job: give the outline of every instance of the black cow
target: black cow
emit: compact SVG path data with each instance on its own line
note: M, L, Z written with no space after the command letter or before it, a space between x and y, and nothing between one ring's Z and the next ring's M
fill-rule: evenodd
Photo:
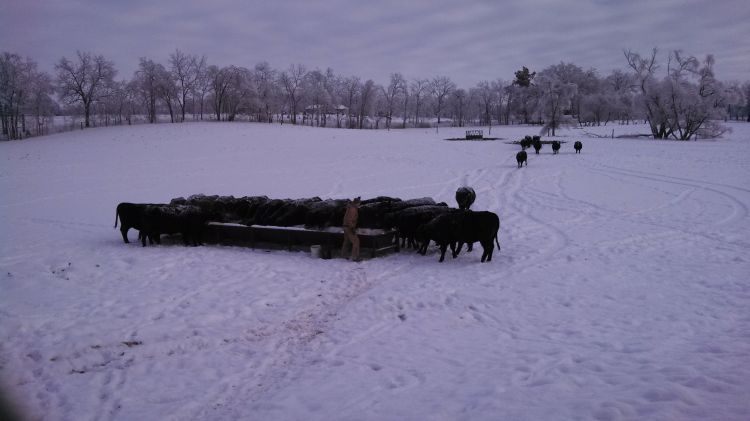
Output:
M560 149L560 147L561 145L559 141L552 141L551 145L553 152L553 154L558 154Z
M255 219L256 214L263 209L264 205L271 200L266 196L255 196L251 197L245 197L241 198L236 205L235 211L237 214L239 222L251 225Z
M202 237L207 218L198 206L184 205L173 206L167 205L147 205L143 211L141 224L142 228L142 245L146 247L146 237L160 245L160 235L180 233L184 244L196 246L202 244Z
M310 228L324 228L330 226L337 226L341 224L344 214L346 205L349 200L341 199L327 199L319 202L314 202L309 204L307 213L305 217L305 227Z
M518 168L521 168L525 162L527 166L528 164L527 159L527 155L526 151L521 150L523 151L519 151L516 155L517 164Z
M582 142L580 141L576 141L574 144L575 153L580 153L581 149L582 149Z
M387 228L395 228L396 232L394 240L398 251L400 247L410 246L418 250L417 237L419 228L439 215L450 211L449 206L442 204L437 205L428 205L411 207L387 214L385 217L385 224ZM399 239L402 244L399 246Z
M272 199L267 202L259 206L255 213L252 223L259 225L274 225L272 217L275 213L291 202L291 199Z
M285 203L285 205L278 209L272 214L269 217L269 225L281 226L286 227L291 226L302 225L305 223L306 217L310 204L319 202L322 200L318 197L314 197L312 198L308 198L292 200Z
M496 214L486 211L474 212L461 210L446 213L435 218L420 228L418 235L421 242L420 253L425 254L430 240L435 241L441 249L440 263L444 260L444 256L448 246L451 247L453 258L457 257L464 243L469 244L479 241L483 248L482 262L491 261L495 243L500 248L497 238L499 227L499 219Z
M183 202L180 197L170 202L170 205L190 205L199 207L203 213L205 215L211 220L217 222L226 222L226 202L216 195L208 196L201 194L196 194L189 197Z
M459 232L461 228L461 213L466 211L452 210L437 216L425 224L418 228L416 236L420 244L418 251L420 254L425 255L430 242L433 241L440 247L441 254L438 262L443 262L448 246L450 246L452 254L455 254L457 240L459 237Z
M523 139L519 142L522 148L522 150L524 150L532 146L532 143L533 141L531 136L525 136L524 139Z
M457 240L458 246L456 250L453 254L454 258L458 256L464 243L470 244L479 241L483 248L483 254L480 262L491 261L495 244L497 244L498 250L500 250L498 238L498 233L500 224L499 218L495 213L487 211L482 211L476 212L468 211L462 217L460 227L459 236Z
M421 197L423 198L410 199L403 201L404 205L407 207L419 206L436 205L436 202L430 197Z
M543 145L539 137L535 136L533 141L533 145L536 154L539 154L539 152Z
M470 187L460 187L455 194L455 198L457 202L459 209L468 210L474 202L476 198L475 191Z
M381 196L371 199L362 200L359 210L358 227L365 228L373 228L380 229L385 228L385 216L389 213L401 208L404 204L400 198L396 198L383 196Z
M129 243L127 233L131 227L142 232L143 213L148 206L159 206L156 204L142 204L123 202L118 204L116 211L116 221L114 226L116 229L118 222L118 217L120 222L120 229L124 242ZM139 239L142 237L139 233Z

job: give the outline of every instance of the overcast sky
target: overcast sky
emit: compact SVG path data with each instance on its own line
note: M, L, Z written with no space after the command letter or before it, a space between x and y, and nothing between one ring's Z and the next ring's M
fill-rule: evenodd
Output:
M0 50L18 53L36 60L42 69L52 73L54 63L64 56L72 58L77 50L102 54L115 63L119 79L129 79L142 56L166 64L169 54L178 48L190 54L206 55L210 64L252 67L263 60L279 70L296 62L311 68L332 68L338 75L353 75L385 84L391 72L400 72L409 79L446 75L466 89L483 80L513 79L513 72L527 65L533 72L563 61L598 70L601 76L616 68L624 69L623 48L645 53L658 46L664 59L668 50L679 49L702 58L708 53L716 55L716 73L721 80L750 80L750 0L449 0L401 0L395 1L313 0L0 0Z

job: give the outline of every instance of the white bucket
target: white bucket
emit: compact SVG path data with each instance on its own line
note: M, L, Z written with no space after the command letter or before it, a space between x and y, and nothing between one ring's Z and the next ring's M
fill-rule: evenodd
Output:
M319 245L311 245L310 248L310 253L312 258L320 258L321 256L321 246Z

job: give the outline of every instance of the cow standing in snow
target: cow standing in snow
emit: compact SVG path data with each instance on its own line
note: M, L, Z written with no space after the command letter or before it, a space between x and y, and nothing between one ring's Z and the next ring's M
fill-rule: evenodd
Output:
M476 196L475 191L470 187L460 187L455 194L455 198L457 202L459 209L468 210L475 200Z
M527 155L526 151L521 150L523 151L519 151L516 155L516 157L518 168L522 168L524 161L528 166L527 159Z
M533 142L533 146L535 150L535 153L538 154L542 147L542 143L540 139L536 137L535 138Z

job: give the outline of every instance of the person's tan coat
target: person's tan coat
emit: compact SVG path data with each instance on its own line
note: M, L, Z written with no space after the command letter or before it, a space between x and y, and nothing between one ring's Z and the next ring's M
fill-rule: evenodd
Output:
M358 220L358 213L359 203L355 202L350 202L352 203L347 204L345 213L342 224L343 227L356 228Z

